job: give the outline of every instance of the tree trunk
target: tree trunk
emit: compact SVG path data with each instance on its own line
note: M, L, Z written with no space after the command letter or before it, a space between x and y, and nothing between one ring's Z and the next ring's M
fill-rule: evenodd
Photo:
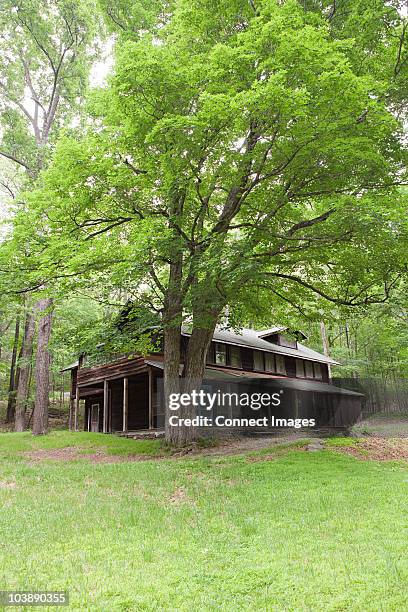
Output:
M24 335L22 345L20 351L18 363L18 380L16 397L15 416L15 430L20 432L25 430L25 417L29 390L29 386L32 354L35 329L35 322L33 314L29 312L26 316Z
M321 335L323 347L323 352L326 357L330 357L329 344L327 335L326 330L325 324L322 320L320 324ZM332 377L331 374L331 367L329 363L328 365L327 363L329 383L330 382Z
M49 342L51 334L52 320L52 298L43 298L37 304L36 309L40 314L41 317L38 323L38 341L36 359L35 382L36 380L36 392L32 431L34 435L41 435L46 433L48 429L49 388L50 380L50 365Z
M172 413L169 408L169 399L171 394L180 393L180 372L181 346L181 331L182 309L181 291L182 275L182 258L181 255L170 265L170 271L169 284L165 302L164 317L164 390L165 412L165 436L167 441L173 444L180 444L180 428L170 426L169 419Z
M6 423L11 423L14 419L15 413L16 391L16 367L18 347L20 332L20 317L19 314L16 318L15 330L11 362L9 383L8 396L8 400L6 418Z

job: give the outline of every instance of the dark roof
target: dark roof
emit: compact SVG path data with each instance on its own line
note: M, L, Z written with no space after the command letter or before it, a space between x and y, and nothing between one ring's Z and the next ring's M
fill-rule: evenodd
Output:
M259 338L266 338L273 335L285 332L292 334L296 337L302 337L303 339L307 339L307 337L302 331L288 328L289 327L275 327L270 329L262 330L257 332Z
M265 335L265 330L259 331L248 329L242 329L239 333L219 328L216 328L213 336L213 340L232 345L251 348L262 351L296 357L312 361L337 365L338 362L305 346L298 342L298 349L286 347L271 343L263 339L261 335ZM182 333L186 336L192 335L188 328L183 327ZM283 328L272 328L281 330Z
M283 327L276 327L266 330L254 330L245 328L238 332L232 331L217 327L213 336L213 340L231 345L250 348L271 353L300 358L306 360L327 364L338 365L338 362L297 342L297 348L292 348L278 345L270 342L263 338L283 331L289 328ZM183 326L181 334L187 337L191 335L191 331L187 326ZM78 368L78 362L65 367L62 371Z
M63 372L71 370L78 368L79 364L79 363L78 359L77 361L67 366L60 370L60 372Z

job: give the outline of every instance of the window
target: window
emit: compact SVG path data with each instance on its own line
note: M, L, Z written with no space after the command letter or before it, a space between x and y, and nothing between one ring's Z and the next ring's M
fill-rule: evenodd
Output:
M233 367L240 368L242 367L241 360L241 352L239 347L234 346L230 346L229 349L229 359L230 363L228 364Z
M305 361L304 366L305 364L305 373L307 378L314 378L313 363L309 361Z
M293 348L297 349L297 343L296 339L290 337L285 335L279 334L279 344L284 347Z
M314 377L321 380L322 378L322 369L321 364L318 363L314 363Z
M215 356L214 347L214 343L212 342L209 347L207 352L206 363L209 364L214 364L215 362Z
M269 372L275 372L275 362L274 355L270 353L265 353L265 370Z
M264 354L260 351L254 351L254 370L257 370L264 371Z
M304 363L302 360L298 359L296 359L296 377L305 377L304 364Z
M215 363L218 365L226 365L226 345L221 343L216 342L218 343L215 343Z
M285 358L281 355L275 355L276 371L276 373L282 374L286 374Z

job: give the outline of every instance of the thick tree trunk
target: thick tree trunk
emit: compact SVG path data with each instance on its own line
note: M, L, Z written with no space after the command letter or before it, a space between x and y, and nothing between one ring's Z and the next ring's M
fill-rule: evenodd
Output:
M15 412L16 390L16 367L18 347L20 332L20 318L19 314L16 318L15 330L12 353L10 371L9 385L8 394L8 400L6 416L6 422L10 423L14 420Z
M38 324L38 342L37 347L35 376L36 384L36 392L32 431L34 435L41 435L46 433L48 429L49 388L50 380L50 365L49 342L51 334L52 320L52 298L45 298L37 302L36 311L40 313L40 318Z
M224 304L219 303L219 297L215 291L212 298L207 298L206 303L198 300L193 307L193 326L186 353L183 374L183 392L190 394L193 390L200 391L205 373L207 352L211 342L217 322ZM184 408L187 417L192 417L196 416L196 407L188 406ZM192 439L197 439L197 431L190 427ZM208 283L206 289L208 292Z
M33 343L35 331L35 321L32 313L27 313L26 317L24 335L18 361L18 380L16 397L15 416L15 431L25 431L25 418L29 389Z

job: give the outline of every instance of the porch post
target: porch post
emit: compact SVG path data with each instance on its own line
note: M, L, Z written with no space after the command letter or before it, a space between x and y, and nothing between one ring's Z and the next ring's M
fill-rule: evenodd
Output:
M74 402L74 431L78 431L78 422L79 402L79 388L77 385L76 392L76 396Z
M103 398L103 433L108 433L108 414L109 404L108 381L104 379Z
M148 369L148 405L149 413L148 417L149 423L149 429L153 429L153 383L152 370L150 366Z
M123 381L123 426L122 428L123 432L126 432L128 428L128 378L124 376Z
M74 422L75 406L77 391L77 377L76 373L74 369L71 370L70 387L69 420L69 430L72 431L74 430Z
M75 399L74 397L70 397L69 412L69 430L72 431L73 431L74 428L73 425L75 405Z

